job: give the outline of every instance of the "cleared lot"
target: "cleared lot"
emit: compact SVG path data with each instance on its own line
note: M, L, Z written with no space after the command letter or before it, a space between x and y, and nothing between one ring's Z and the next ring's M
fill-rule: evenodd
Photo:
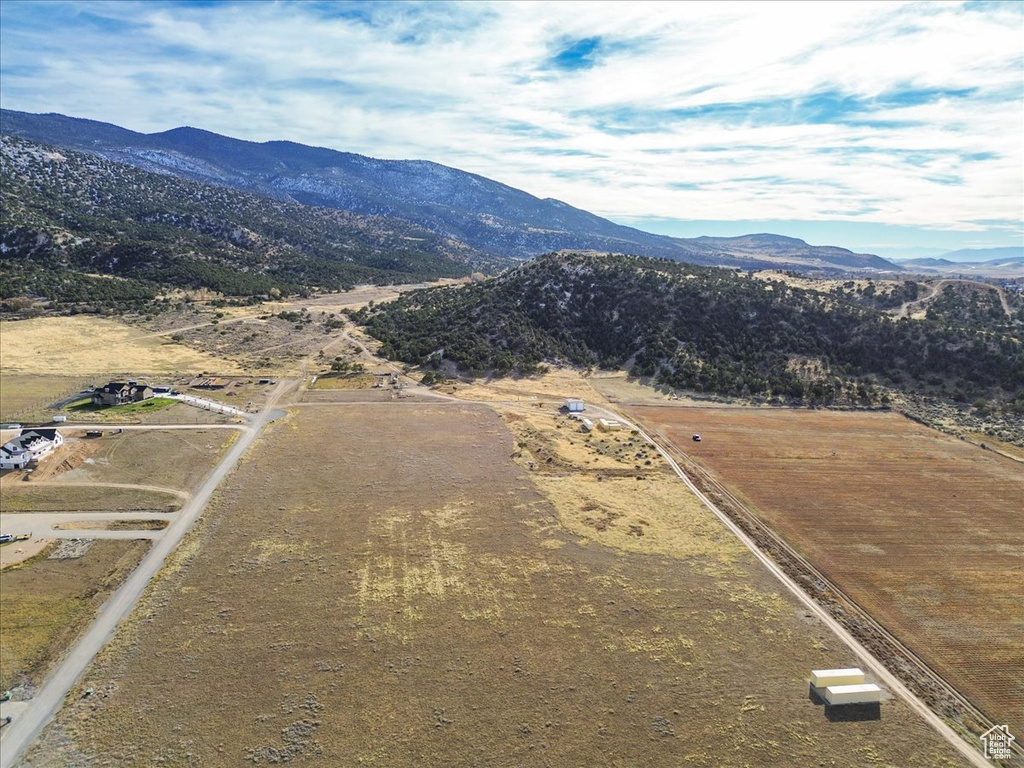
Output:
M59 476L60 481L135 483L164 486L192 492L235 440L238 434L237 430L217 429L155 430L126 431L120 434L108 433L102 438L84 438L77 443L88 452L69 470Z
M2 597L0 607L0 687L5 690L17 685L39 683L51 664L89 621L106 598L135 567L149 546L147 541L94 541L82 553L68 552L66 557L52 548L31 560L4 570L2 574Z
M825 756L832 765L960 765L955 753L898 701L886 702L881 721L831 722L807 696L808 670L854 660L733 541L723 541L723 559L706 536L699 551L645 554L602 545L562 528L556 509L536 491L529 472L509 459L517 447L498 417L488 409L460 405L298 408L272 428L230 478L149 594L82 682L98 693L67 705L27 759L27 765L152 764L248 765L292 761L305 765L812 765Z
M1008 723L1011 731L1024 731L1024 474L1021 463L920 426L896 414L807 411L634 407L628 413L687 453L823 572L865 610L998 723ZM703 434L700 444L689 439L694 431Z

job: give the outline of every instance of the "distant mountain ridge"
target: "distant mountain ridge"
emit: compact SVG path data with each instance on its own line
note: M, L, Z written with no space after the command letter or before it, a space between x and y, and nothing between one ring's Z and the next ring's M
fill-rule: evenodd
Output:
M147 135L102 122L51 114L40 115L0 109L0 131L35 141L89 152L146 170L263 195L281 200L403 219L483 252L523 259L549 252L570 249L628 253L746 269L775 268L810 270L894 270L896 265L877 256L829 246L811 246L801 240L770 234L727 238L675 238L626 227L554 199L542 199L485 177L424 160L385 160L285 141L258 143L231 138L196 128L184 127Z
M45 145L5 134L0 137L0 299L36 296L63 303L114 303L153 299L161 287L206 288L235 297L300 292L313 289L340 290L361 283L403 283L469 275L476 270L496 271L511 264L404 220L299 204L164 174L156 174L93 154Z
M951 262L1000 262L1024 260L1024 246L1001 247L980 249L961 249L944 254L939 258Z
M927 274L946 275L968 275L976 277L997 278L1007 278L1024 277L1024 249L1012 247L1002 248L956 251L946 255L961 257L956 261L944 257L938 258L920 258L901 260L897 262L903 270L909 269ZM989 259L963 259L963 255L968 253L986 257L992 253L1003 254ZM1012 255L1019 252L1022 255Z

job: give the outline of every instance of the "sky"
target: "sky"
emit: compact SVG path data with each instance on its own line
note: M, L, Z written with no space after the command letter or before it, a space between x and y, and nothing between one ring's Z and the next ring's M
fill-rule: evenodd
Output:
M185 124L252 141L285 139L383 158L431 160L486 176L543 198L550 197L648 231L684 236L773 232L890 256L930 255L956 249L1024 245L1024 2L833 2L679 3L401 2L62 2L4 0L0 4L0 106L30 112L58 112L152 133Z

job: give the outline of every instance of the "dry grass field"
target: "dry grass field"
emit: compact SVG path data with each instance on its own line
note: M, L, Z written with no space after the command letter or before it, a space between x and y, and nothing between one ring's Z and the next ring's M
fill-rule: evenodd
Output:
M133 570L148 548L149 541L94 541L82 557L70 559L49 559L46 552L28 561L3 570L0 597L0 689L5 690L24 683L39 684L51 664L88 622L102 603Z
M534 401L547 403L557 408L565 396L582 397L591 401L603 399L591 385L590 381L574 369L553 367L547 374L530 377L509 377L471 384L456 384L455 389L459 398L468 400L496 402Z
M998 723L1008 723L1012 732L1024 732L1024 475L1018 462L926 428L895 414L637 407L629 414L669 439L707 469L853 599ZM702 443L690 442L691 432L702 433Z
M0 323L0 332L3 342L0 352L0 366L5 372L53 375L72 377L90 376L105 373L168 374L185 371L214 371L225 374L240 372L237 366L227 361L173 342L166 338L144 334L137 329L114 321L86 316L48 317Z
M812 668L849 664L855 659L733 541L713 539L714 522L694 522L699 511L687 501L673 506L660 526L658 494L638 497L664 546L649 553L601 544L595 528L582 537L535 488L536 472L510 458L560 455L567 475L590 458L618 481L624 450L641 451L640 445L569 446L555 425L524 431L520 449L495 412L477 405L379 405L364 407L303 407L273 425L236 470L135 611L80 683L97 691L90 699L73 696L26 758L26 766L171 765L241 766L291 762L307 766L443 766L532 765L630 766L961 765L957 755L898 700L886 701L881 720L835 722L808 698L806 677ZM655 484L665 472L652 462L639 482ZM626 518L609 515L614 530Z
M716 407L716 400L725 400L708 395L699 400L675 392L667 386L659 387L643 383L623 372L598 372L587 377L587 381L603 398L612 403L651 404L697 405L707 407ZM725 407L720 402L717 407Z
M5 367L0 370L0 420L8 421L26 418L43 412L56 400L74 393L93 383L89 377L81 376L44 375L9 373ZM8 342L5 337L0 348L5 347ZM0 354L3 359L6 366L6 354Z
M236 430L220 429L190 429L186 430L140 430L108 435L102 438L81 440L79 444L88 449L89 455L72 469L59 475L60 481L126 483L161 486L187 491L193 491L239 435Z
M121 511L171 512L179 509L182 500L178 495L134 489L98 486L92 487L86 485L64 486L44 481L36 484L23 482L5 482L0 488L0 513L35 512Z

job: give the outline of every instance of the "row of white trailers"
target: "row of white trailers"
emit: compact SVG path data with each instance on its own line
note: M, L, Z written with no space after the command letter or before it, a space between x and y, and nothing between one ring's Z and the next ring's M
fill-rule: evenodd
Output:
M860 704L879 703L881 699L881 688L875 684L866 682L865 673L858 668L849 668L845 669L815 670L811 673L811 684L819 695L830 705Z

